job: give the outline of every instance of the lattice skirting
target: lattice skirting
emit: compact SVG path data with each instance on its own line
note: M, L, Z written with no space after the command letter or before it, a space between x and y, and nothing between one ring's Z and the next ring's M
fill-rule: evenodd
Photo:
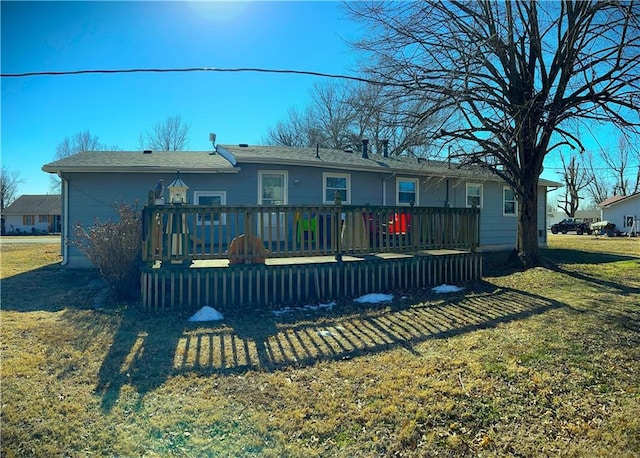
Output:
M465 253L437 255L418 255L404 258L284 265L242 265L226 267L170 268L152 268L144 270L141 275L142 307L145 311L192 310L208 305L222 311L262 308L279 308L285 305L302 305L341 298L356 297L364 294L436 286L444 283L453 284L482 279L482 253Z

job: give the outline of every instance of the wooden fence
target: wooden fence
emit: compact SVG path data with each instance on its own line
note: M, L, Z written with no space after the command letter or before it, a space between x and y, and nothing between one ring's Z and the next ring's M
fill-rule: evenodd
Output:
M146 206L143 213L143 260L150 266L159 261L164 265L187 265L196 260L229 259L231 264L263 263L265 258L283 258L317 256L333 256L339 261L344 254L392 253L415 253L425 250L447 249L475 251L479 242L479 210L474 208L408 207L338 205L293 205L271 206L244 205L240 206L170 205Z

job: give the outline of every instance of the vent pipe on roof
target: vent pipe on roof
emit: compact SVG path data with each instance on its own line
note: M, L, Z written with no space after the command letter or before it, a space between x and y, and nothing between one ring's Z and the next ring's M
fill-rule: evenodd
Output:
M368 159L368 144L369 140L367 139L362 139L362 158L364 159Z
M320 159L318 158L320 158L319 153L319 143L317 143L316 146L316 158Z
M384 139L382 140L383 150L383 156L386 158L390 157L389 156L388 152L388 148L389 140L388 139Z

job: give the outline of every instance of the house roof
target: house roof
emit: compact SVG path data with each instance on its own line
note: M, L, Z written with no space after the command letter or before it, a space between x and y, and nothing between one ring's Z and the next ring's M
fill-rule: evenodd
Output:
M22 195L11 204L5 208L4 213L6 215L23 215L27 214L50 215L61 215L61 195Z
M442 161L436 161L403 156L394 156L386 157L382 155L369 153L367 158L363 158L361 151L350 152L342 150L308 147L256 146L244 146L218 145L217 149L227 150L236 158L239 163L255 163L293 165L340 169L368 171L387 173L392 172L430 174L441 176L445 175L450 176L469 175L470 169L459 169ZM474 174L490 175L476 167Z
M621 195L611 197L605 200L598 204L598 207L603 208L607 208L611 206L615 205L623 201L624 201L638 197L640 197L640 192L627 196L619 196Z
M176 151L168 152L118 151L91 151L76 154L44 165L41 170L49 173L68 172L93 172L110 171L151 173L156 172L182 172L199 173L216 171L221 172L237 173L239 169L235 168L222 156L205 151L198 151L180 152Z
M471 178L486 181L502 181L499 177L485 170L472 166L459 167L445 161L440 161L404 156L393 156L387 157L369 152L367 158L363 158L361 151L348 152L343 150L330 149L324 148L304 147L217 145L218 151L225 150L237 159L237 163L255 163L293 165L331 168L354 171L358 170L385 173L404 173L410 175L416 175L459 178ZM541 179L540 184L547 186L562 186L558 183Z
M173 172L178 171L192 173L238 173L242 163L281 165L292 165L354 171L360 171L468 179L487 181L503 181L498 177L475 166L459 167L448 162L403 156L395 156L385 157L379 154L369 153L368 158L363 158L360 151L348 152L333 149L267 146L216 145L216 153L204 151L167 152L117 151L96 151L79 153L44 165L41 169L48 173L69 172ZM560 183L540 179L539 184L545 186L560 186Z

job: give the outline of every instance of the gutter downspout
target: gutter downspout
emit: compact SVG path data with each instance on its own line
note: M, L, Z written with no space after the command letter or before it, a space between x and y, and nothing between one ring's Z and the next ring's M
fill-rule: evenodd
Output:
M68 254L69 228L68 224L69 220L69 199L68 190L69 192L68 180L60 173L59 175L62 181L63 206L62 210L63 214L62 228L61 233L61 248L63 259L61 265L65 267L68 263Z
M445 208L450 208L450 181L448 177L446 179L446 191Z
M383 206L387 206L387 180L388 180L395 177L397 172L393 172L392 174L387 177L383 179L383 197L382 202L383 200Z

